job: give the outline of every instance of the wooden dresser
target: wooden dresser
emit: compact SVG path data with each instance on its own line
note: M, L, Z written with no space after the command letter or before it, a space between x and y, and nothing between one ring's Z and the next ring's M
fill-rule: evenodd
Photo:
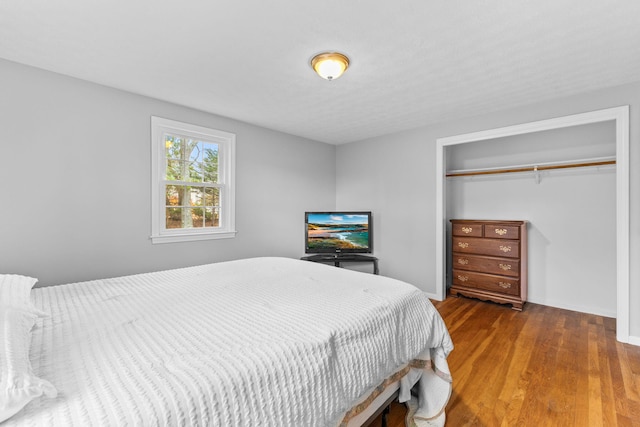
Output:
M451 295L463 295L505 304L512 304L513 309L521 311L527 299L527 221L477 220L467 220L453 219L452 224L452 286L450 290Z

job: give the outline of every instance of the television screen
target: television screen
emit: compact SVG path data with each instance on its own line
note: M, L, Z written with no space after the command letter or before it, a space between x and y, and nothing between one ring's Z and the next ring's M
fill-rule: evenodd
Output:
M306 240L305 253L372 253L372 217L371 212L305 212Z

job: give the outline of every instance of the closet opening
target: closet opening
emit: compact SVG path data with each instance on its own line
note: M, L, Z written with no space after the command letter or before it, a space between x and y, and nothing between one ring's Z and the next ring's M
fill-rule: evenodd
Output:
M617 339L622 342L629 342L629 184L628 135L629 107L625 106L609 109L437 139L436 273L437 277L437 298L446 298L447 274L447 223L450 218L459 216L469 219L497 219L530 220L530 253L537 259L530 259L529 282L529 302L594 313L617 318ZM574 240L583 240L574 258L566 260L569 270L563 270L562 257ZM579 288L581 283L591 287L591 299L577 300L570 295L586 290ZM597 287L598 280L616 284L605 289ZM579 270L580 259L584 260L586 268L596 268L587 272ZM602 243L606 248L589 249L589 244ZM598 265L594 266L598 250L604 250ZM562 203L569 196L573 197L571 203ZM557 221L552 209L564 209L557 212ZM569 284L563 289L558 283Z

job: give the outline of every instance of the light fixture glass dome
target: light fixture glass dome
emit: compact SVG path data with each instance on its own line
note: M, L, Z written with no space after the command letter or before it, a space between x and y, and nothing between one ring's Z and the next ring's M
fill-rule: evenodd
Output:
M311 66L320 77L329 80L333 80L338 78L345 72L349 65L349 61L348 57L340 53L334 52L328 52L315 55L311 61Z

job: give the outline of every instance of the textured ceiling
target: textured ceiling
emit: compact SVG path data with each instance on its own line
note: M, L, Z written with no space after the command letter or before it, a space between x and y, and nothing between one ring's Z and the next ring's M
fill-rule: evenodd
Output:
M1 0L0 5L0 58L25 64L320 141L339 144L435 123L640 80L640 0L521 0L436 1L424 0L316 0L109 0ZM317 77L308 65L312 55L325 50L344 51L351 59L351 67L339 80L328 82Z

